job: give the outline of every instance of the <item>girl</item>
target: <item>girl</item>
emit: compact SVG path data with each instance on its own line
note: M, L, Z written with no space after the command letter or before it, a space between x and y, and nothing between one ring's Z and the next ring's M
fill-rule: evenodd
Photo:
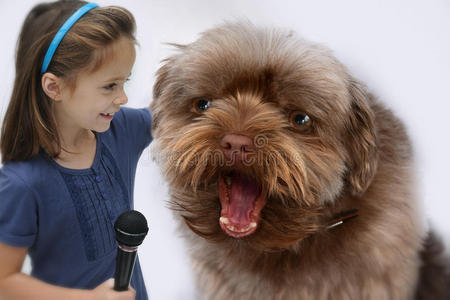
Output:
M121 213L133 207L133 189L136 166L141 153L151 140L150 124L151 117L148 109L137 110L119 107L127 102L124 86L135 60L135 21L130 12L120 7L101 7L81 1L62 0L38 5L31 10L24 23L18 41L16 57L16 76L12 95L3 123L0 142L3 166L0 170L0 299L135 299L148 299L138 259L132 277L130 291L115 293L109 279L114 275L117 244L114 236L113 223ZM31 258L33 268L30 276L19 272L27 252Z

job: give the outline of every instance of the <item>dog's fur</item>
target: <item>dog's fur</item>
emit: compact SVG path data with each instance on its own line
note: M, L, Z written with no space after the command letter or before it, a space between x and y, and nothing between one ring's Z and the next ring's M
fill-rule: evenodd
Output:
M178 52L167 59L157 73L152 109L154 117L153 132L156 143L156 156L169 183L172 207L183 222L180 227L190 246L192 259L201 295L205 299L413 299L421 265L420 253L425 232L416 199L411 145L402 123L387 109L324 48L299 38L292 32L258 28L249 23L226 23L203 33L199 40L186 46L177 45ZM251 234L240 237L224 230L219 221L221 214L220 181L232 169L258 182L266 202L257 218L257 230ZM236 156L226 157L221 141L227 133L253 138L252 164ZM334 228L327 228L334 215L351 209L358 209L360 215ZM294 111L305 113L313 120L308 130L301 130L293 120ZM199 99L210 99L211 106L203 112L194 107Z

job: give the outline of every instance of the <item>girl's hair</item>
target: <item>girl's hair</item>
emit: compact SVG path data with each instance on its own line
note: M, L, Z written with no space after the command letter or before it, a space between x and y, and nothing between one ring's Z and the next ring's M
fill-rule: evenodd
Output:
M61 145L58 135L55 119L52 112L52 100L43 92L40 72L45 54L56 33L65 21L79 8L88 2L81 1L61 0L56 2L39 4L33 8L27 16L22 27L19 37L16 52L16 73L12 95L4 119L1 131L0 145L2 156L2 162L21 160L28 160L37 154L41 148L51 157L57 157L61 150ZM92 72L98 69L109 56L108 46L118 39L123 36L128 38L135 44L135 19L129 11L120 7L110 6L94 8L76 22L63 38L54 55L47 71L63 79L71 88L75 87L77 74L82 70Z

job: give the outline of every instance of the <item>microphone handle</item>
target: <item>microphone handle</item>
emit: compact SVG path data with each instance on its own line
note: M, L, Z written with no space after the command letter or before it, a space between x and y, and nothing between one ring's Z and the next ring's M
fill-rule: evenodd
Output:
M137 247L127 247L119 245L117 253L116 263L116 267L114 279L114 290L119 291L124 291L128 290L128 288L134 267L137 251Z

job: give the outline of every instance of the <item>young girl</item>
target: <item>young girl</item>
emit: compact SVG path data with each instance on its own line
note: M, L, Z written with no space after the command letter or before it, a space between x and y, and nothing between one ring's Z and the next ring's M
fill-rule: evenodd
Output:
M13 92L4 120L1 133L1 153L3 166L0 170L0 299L135 299L148 299L138 259L135 264L129 292L114 292L110 278L114 276L117 247L113 227L115 220L122 212L132 209L135 171L139 157L151 140L150 124L151 118L148 109L137 110L119 107L127 102L124 86L135 60L134 38L135 22L129 11L119 7L101 7L81 1L63 1L41 4L33 8L26 18L19 37L16 58L16 74ZM20 272L27 252L32 259L31 277Z

